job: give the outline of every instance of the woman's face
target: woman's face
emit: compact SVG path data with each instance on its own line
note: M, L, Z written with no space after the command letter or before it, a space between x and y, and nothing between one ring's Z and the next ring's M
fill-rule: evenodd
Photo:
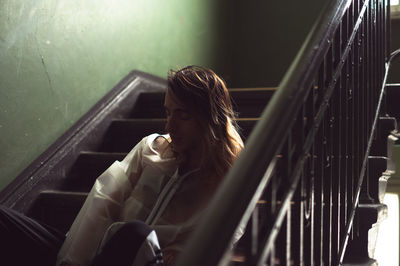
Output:
M166 130L170 135L172 142L172 147L174 151L180 154L189 155L197 152L198 154L200 147L200 139L202 134L201 131L197 116L189 111L182 102L178 100L170 89L168 89L165 98L164 104L167 116L167 121L165 127Z

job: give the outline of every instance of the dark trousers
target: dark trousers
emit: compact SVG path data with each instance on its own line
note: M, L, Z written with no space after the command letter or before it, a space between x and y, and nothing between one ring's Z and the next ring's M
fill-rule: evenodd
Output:
M51 227L42 224L18 212L0 205L0 265L15 266L55 266L57 255L65 239L65 235ZM104 246L101 253L95 257L92 266L131 266L140 248L152 230L151 228L144 223L139 221L133 221L123 225L110 239ZM161 250L155 250L155 256L146 261L145 265L163 265Z
M108 266L112 265L125 266L131 266L135 259L139 250L146 241L146 239L153 230L146 224L140 221L133 221L124 224L107 242L102 249L102 250L93 260L92 266ZM153 250L154 256L147 257L146 261L143 261L143 265L154 266L162 266L163 262L161 250Z
M38 266L54 266L56 261L57 254L65 238L64 234L48 226L42 224L20 213L0 205L0 265L19 266L25 265Z

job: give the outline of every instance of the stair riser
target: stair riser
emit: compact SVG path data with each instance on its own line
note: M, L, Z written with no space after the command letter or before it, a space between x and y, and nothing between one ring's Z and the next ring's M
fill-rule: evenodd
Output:
M231 95L234 109L238 114L238 116L243 118L250 117L259 117L261 114L264 108L272 96L275 90L257 90L255 91L251 90L247 91L243 90L244 91L235 91L231 92ZM132 117L149 118L165 118L164 101L164 93L143 93L139 98L137 103L134 108L130 116Z
M63 190L78 191L89 191L97 177L108 168L111 164L117 160L121 161L125 156L127 154L120 154L106 153L102 154L96 153L82 153L78 158L74 165L69 172L63 186Z
M108 131L104 139L103 144L99 151L106 152L129 152L143 137L153 133L165 134L165 120L147 120L143 121L139 120L118 120L113 122ZM240 131L244 141L250 133L256 122L255 120L247 120L245 121L239 121L238 124L241 130Z

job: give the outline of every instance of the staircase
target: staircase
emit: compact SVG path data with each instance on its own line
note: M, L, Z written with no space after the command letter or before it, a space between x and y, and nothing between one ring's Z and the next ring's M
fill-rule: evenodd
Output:
M388 42L390 35L388 21L389 7L386 0L336 0L329 3L276 91L268 88L230 89L239 117L238 121L246 147L226 178L178 262L177 266L226 265L372 265L376 263L371 256L374 246L373 233L386 214L387 208L382 202L387 180L394 171L391 152L398 135L396 119L400 113L393 95L398 94L398 85L385 83L390 62L399 52L390 56ZM167 85L164 80L135 70L126 77L87 114L4 190L0 192L0 203L18 210L67 232L96 177L115 160L121 160L142 137L155 132L164 133L163 94ZM229 249L232 236L240 224L247 224L245 235L233 250Z
M138 71L134 71L126 77L114 88L112 92L103 99L88 113L92 113L91 122L84 118L74 126L85 132L78 141L74 138L62 141L64 146L76 145L67 152L56 145L50 148L46 153L53 153L47 164L51 165L49 169L38 170L33 174L23 177L22 176L1 194L5 199L8 194L9 199L3 200L3 204L10 206L42 222L67 232L84 201L96 178L116 160L122 160L133 147L137 143L144 137L152 133L165 133L164 126L166 122L164 108L165 81L158 78ZM230 89L234 107L239 116L237 121L244 141L250 133L266 104L273 95L274 88L245 88L241 89ZM39 179L30 192L10 192L13 187L18 187L17 181ZM112 101L111 97L119 98L118 111L100 109L110 105L105 103ZM136 81L137 85L129 90L129 85Z

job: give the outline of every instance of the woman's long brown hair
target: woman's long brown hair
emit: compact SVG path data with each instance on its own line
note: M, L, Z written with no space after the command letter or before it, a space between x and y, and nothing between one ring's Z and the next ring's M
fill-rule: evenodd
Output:
M210 167L216 172L217 176L222 177L229 169L243 147L243 142L237 130L236 117L232 107L231 99L228 91L225 82L210 69L197 66L189 66L177 71L171 71L168 77L168 87L178 99L182 103L194 114L198 117L200 125L203 130L204 138L201 139L203 149L202 160L203 165Z

